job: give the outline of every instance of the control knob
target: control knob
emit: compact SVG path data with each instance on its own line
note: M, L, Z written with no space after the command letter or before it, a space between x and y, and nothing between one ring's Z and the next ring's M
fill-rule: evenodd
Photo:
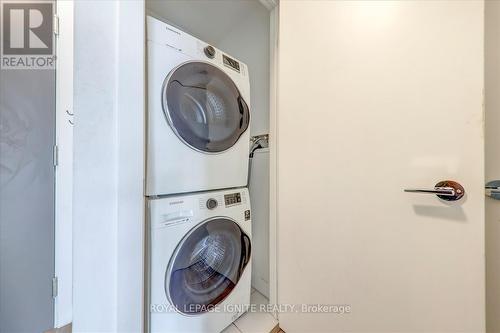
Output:
M208 199L206 203L206 207L209 209L215 209L218 205L218 203L216 199L211 198L209 199Z
M215 48L209 45L204 48L204 52L207 57L211 59L213 59L215 56L216 50L215 52Z

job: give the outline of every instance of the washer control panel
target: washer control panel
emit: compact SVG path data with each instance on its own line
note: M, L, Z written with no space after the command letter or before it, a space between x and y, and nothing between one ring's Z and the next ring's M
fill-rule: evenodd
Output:
M225 206L227 207L236 205L241 204L242 200L241 199L241 193L239 192L234 192L236 193L232 193L224 195Z
M199 210L207 210L216 211L220 209L224 209L246 204L247 202L246 195L244 191L238 190L234 190L234 192L229 190L224 193L213 193L205 195L199 197Z
M211 210L216 208L218 206L218 202L217 200L213 198L209 198L206 202L206 207Z

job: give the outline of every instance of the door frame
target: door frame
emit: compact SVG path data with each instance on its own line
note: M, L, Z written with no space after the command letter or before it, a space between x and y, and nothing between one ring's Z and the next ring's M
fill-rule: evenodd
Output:
M56 133L54 153L55 177L55 268L53 284L54 310L54 327L59 328L71 323L73 306L72 292L73 288L73 232L72 228L73 214L73 88L73 39L74 19L73 15L74 5L73 0L59 0L55 2L56 8L55 25L54 29L57 59L56 66Z
M278 174L277 155L278 144L277 139L277 129L278 113L277 94L278 84L277 80L278 60L278 38L279 16L279 0L259 0L270 12L269 20L270 18L270 60L269 113L269 258L270 273L269 280L269 304L274 305L278 304L278 278L277 268L278 258L277 256L278 236L277 185ZM280 315L277 311L273 311L273 316L278 320Z
M275 6L271 12L271 34L270 39L271 45L270 50L271 54L270 69L270 112L269 139L270 155L270 159L269 163L270 167L270 222L269 221L270 229L270 304L274 305L278 303L278 274L277 276L278 259L277 255L278 251L278 213L277 209L278 201L278 186L277 182L278 178L278 172L277 153L278 149L277 134L278 110L277 96L278 84L277 80L278 64L278 38L279 16L279 0L276 0ZM279 319L277 310L274 314L276 319Z

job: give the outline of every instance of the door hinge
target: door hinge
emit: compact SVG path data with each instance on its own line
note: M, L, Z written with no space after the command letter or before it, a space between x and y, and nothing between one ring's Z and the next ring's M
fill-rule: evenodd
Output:
M55 275L52 279L52 297L55 298L58 296L58 279Z
M54 145L53 150L53 161L54 167L58 166L58 154L59 156L58 150L58 146L56 145Z
M56 15L54 15L53 24L53 31L55 36L58 36L59 34L59 17Z

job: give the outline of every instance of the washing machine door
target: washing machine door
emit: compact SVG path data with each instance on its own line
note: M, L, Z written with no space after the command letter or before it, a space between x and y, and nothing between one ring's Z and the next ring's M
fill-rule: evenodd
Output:
M171 303L179 312L189 315L196 315L209 311L226 298L237 284L245 268L249 262L251 253L251 246L249 237L245 234L235 221L228 218L218 217L204 221L190 231L182 240L177 247L170 261L166 272L165 287L167 297Z
M250 115L248 106L232 79L219 68L209 63L198 61L190 61L180 65L171 71L163 83L162 100L163 110L170 126L179 138L190 147L198 151L206 153L220 153L232 147L249 126Z

